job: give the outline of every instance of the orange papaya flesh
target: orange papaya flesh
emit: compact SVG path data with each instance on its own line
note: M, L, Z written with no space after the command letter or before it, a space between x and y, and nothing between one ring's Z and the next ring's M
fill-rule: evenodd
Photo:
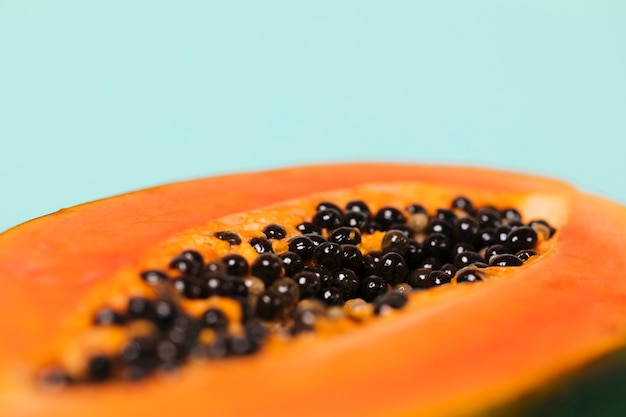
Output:
M312 167L212 178L165 186L87 204L35 220L8 231L0 237L0 275L4 290L0 298L7 319L0 323L6 342L0 346L0 409L2 415L34 415L45 410L48 415L71 415L150 412L163 416L173 412L201 415L208 409L221 416L273 410L279 413L389 415L470 415L508 401L522 393L622 345L626 331L626 284L617 277L597 273L599 259L607 271L618 271L625 265L626 215L624 208L596 197L586 196L566 184L542 178L469 168L424 166L362 164ZM496 270L495 279L473 286L460 285L411 295L411 301L403 310L349 329L323 331L285 343L276 340L255 356L224 361L193 363L172 377L150 379L130 386L123 384L76 387L58 392L42 392L32 377L37 368L50 359L50 353L65 349L86 325L97 305L116 302L117 293L144 291L135 278L142 269L161 266L188 245L203 247L207 256L220 254L223 248L201 237L212 231L274 216L284 221L310 215L314 203L331 196L339 201L369 196L380 205L395 200L400 205L417 200L431 207L443 206L460 193L479 203L518 207L526 218L544 217L559 229L556 236L540 248L541 256L514 270ZM165 397L177 400L155 401Z

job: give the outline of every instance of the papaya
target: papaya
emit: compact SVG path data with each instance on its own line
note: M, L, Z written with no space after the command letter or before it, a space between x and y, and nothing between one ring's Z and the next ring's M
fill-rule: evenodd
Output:
M583 192L562 181L527 174L470 167L376 163L355 163L307 166L198 179L149 188L64 209L17 226L0 235L0 334L0 416L30 416L233 415L444 416L511 415L573 415L603 408L616 416L624 403L613 403L626 379L626 255L626 207Z

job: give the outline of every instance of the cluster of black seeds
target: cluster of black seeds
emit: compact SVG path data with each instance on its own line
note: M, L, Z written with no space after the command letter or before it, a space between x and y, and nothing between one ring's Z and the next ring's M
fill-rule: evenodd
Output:
M168 266L170 272L155 270L144 271L140 277L146 284L156 287L158 296L154 299L131 298L123 313L104 307L94 317L94 325L126 326L137 320L145 320L153 324L155 329L152 333L134 338L115 356L97 355L90 358L84 375L71 377L59 371L48 378L57 382L144 378L156 371L174 369L194 357L218 358L251 354L259 350L270 332L279 332L287 336L314 330L317 318L342 312L344 307L369 305L371 314L404 307L409 291L423 290L449 283L455 278L458 283L482 281L482 268L493 266L519 266L536 253L537 240L550 238L556 232L547 222L540 220L524 224L520 214L515 208L476 207L466 198L458 196L446 210L442 208L429 215L423 206L414 203L403 209L387 206L373 212L364 201L351 201L343 208L329 201L320 202L312 218L296 226L297 234L287 241L288 251L275 253L272 242L287 239L288 233L282 225L269 224L261 231L265 235L246 242L234 231L215 232L215 237L235 246L249 243L259 255L250 263L236 252L207 262L197 250L186 250L172 259ZM181 308L180 299L205 299L216 296L235 300L241 308L240 332L233 334L229 331L229 317L217 307L211 307L199 317L193 317ZM362 236L383 231L381 248L364 254L359 247ZM208 328L214 336L208 343L200 336Z

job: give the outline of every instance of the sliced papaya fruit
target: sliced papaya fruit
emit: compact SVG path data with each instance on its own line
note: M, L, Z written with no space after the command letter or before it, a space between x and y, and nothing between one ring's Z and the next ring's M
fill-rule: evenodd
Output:
M0 235L0 333L0 416L165 415L246 415L254 413L263 415L460 416L488 413L520 415L535 393L544 391L569 375L584 374L588 363L619 353L626 341L626 280L621 277L626 265L626 207L583 193L563 182L529 175L465 167L382 164L347 164L315 166L216 177L165 185L84 204L27 222ZM337 242L351 244L371 261L371 270L361 264L360 286L351 291L346 277L335 272L327 294L307 293L307 275L295 286L286 278L289 259L274 270L271 262L286 252L298 252L303 265L323 265L337 272L346 260L337 261ZM501 217L486 237L474 236L482 262L470 260L448 271L427 261L408 261L406 237L454 264L451 250L430 234L446 235L446 223L458 228L461 220L470 216L489 230L490 211ZM138 368L118 363L150 350L152 357L178 357L173 343L147 347L138 343L163 327L171 331L171 313L204 324L194 335L194 350L162 367ZM225 263L230 258L228 291L206 284ZM346 206L352 211L371 210L369 224L344 223ZM420 289L418 269L428 269L442 281ZM299 239L312 231L305 228L319 228L316 248L309 252ZM290 314L295 311L315 315L313 323ZM204 281L198 288L196 266L198 258ZM239 275L235 259L244 259L247 265ZM380 275L385 275L382 287L372 278ZM255 290L253 307L247 304ZM363 220L356 214L349 221Z

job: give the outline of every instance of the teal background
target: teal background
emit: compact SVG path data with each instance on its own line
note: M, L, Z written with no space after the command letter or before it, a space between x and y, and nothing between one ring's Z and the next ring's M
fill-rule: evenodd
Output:
M0 0L0 196L0 230L69 205L165 182L207 175L329 161L379 160L469 164L545 174L571 181L580 187L626 203L626 11L625 1L342 1L70 1Z

